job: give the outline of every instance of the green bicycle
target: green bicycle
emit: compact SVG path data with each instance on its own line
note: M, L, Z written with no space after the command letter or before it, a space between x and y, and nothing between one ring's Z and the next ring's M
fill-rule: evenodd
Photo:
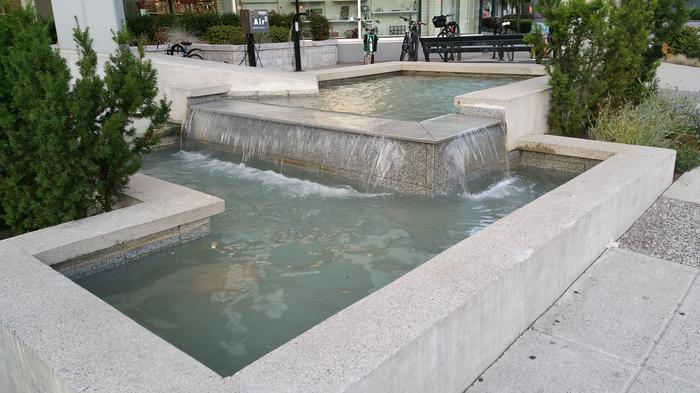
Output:
M372 25L372 23L381 23L377 20L371 21L373 20L368 21L354 17L353 20L361 22L364 29L363 42L363 50L364 54L363 59L363 64L374 64L374 60L377 49L377 44L378 40L377 33L377 28Z

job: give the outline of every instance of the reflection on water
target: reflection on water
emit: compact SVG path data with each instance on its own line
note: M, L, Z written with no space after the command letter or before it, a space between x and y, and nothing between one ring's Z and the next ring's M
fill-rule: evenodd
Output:
M219 153L199 152L156 152L145 158L144 173L221 197L226 200L226 212L214 218L211 236L146 257L139 261L82 279L80 284L144 326L222 375L230 375L340 310L394 280L448 247L571 178L571 174L521 167L506 171L481 173L466 180L468 193L429 198L394 193L368 192L356 184L347 184L334 177L304 173L289 167L281 174L259 167L229 162L230 157Z
M260 97L260 101L290 106L357 114L403 120L420 121L455 112L453 101L455 96L470 92L498 86L526 79L526 77L511 75L492 75L437 73L396 73L326 82L322 83L319 95L314 96Z

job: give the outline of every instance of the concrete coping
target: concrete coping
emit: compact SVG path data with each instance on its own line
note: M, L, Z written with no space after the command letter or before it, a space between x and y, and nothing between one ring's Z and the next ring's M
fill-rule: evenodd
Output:
M454 104L459 107L465 105L478 103L486 105L501 105L505 102L535 93L548 90L551 88L548 83L550 77L546 76L542 76L508 84L471 92L454 97Z
M502 120L496 119L470 116L459 114L449 114L423 121L411 121L397 120L338 112L333 112L258 102L228 99L209 102L191 106L192 109L226 115L232 115L261 120L267 120L282 123L314 127L331 130L410 141L432 144L437 144L445 142L473 129L483 128L500 124Z
M118 211L67 224L59 231L33 237L33 242L0 241L0 344L21 365L12 369L13 362L0 363L0 378L8 371L45 391L144 392L180 391L185 392L439 392L462 391L562 294L571 283L604 251L607 244L621 235L671 183L675 154L672 150L605 143L542 135L520 138L518 146L551 152L606 157L605 161L441 253L390 284L346 308L228 378L222 378L50 268L26 251L37 247L41 237L62 236L78 240L70 231L73 224L92 231L81 238L99 242L112 235L100 229L99 223L85 224L103 218L126 231L128 225L119 221L138 217L115 216ZM135 216L155 214L148 209L163 213L191 206L195 201L180 198L181 188L160 188L152 194L136 179L131 195L145 202L127 208ZM214 200L208 209L219 210L222 202ZM156 197L148 201L143 192Z
M685 173L672 184L664 194L665 197L672 198L678 200L700 204L700 167L699 167Z
M126 242L204 219L224 211L224 201L219 198L138 173L131 177L125 195L138 201L130 206L78 220L31 232L4 240L0 243L13 245L36 257L44 263L50 266Z
M192 43L191 48L197 48L206 51L233 52L238 52L246 50L246 44L219 44L197 43ZM293 44L290 40L290 42L274 43L256 43L256 50L283 49L291 48ZM301 40L300 42L303 47L337 46L337 42L333 40L316 41L312 40ZM165 45L146 45L143 49L147 52L165 52L169 46ZM135 49L137 47L131 47Z
M326 81L359 77L404 71L479 74L506 75L537 76L545 75L544 69L541 65L533 64L503 64L459 63L421 62L407 62L393 61L366 65L360 65L309 71L305 72L311 75L315 75L319 82Z

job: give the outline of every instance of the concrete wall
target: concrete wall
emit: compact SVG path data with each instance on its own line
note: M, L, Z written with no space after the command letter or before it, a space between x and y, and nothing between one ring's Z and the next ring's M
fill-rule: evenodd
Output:
M463 114L502 118L506 125L506 150L513 150L517 145L517 141L524 136L534 134L544 134L548 132L548 125L547 120L551 88L548 83L549 77L544 76L523 81L469 93L455 97L455 104Z
M67 393L76 391L59 376L30 348L23 343L10 331L0 324L0 392L27 393L43 392L48 393Z
M122 0L54 0L52 4L53 12L59 43L64 49L74 49L73 36L73 30L76 26L76 16L82 28L89 27L95 50L99 53L110 53L116 48L112 40L112 31L118 31L125 18Z
M316 77L311 74L301 73L277 72L272 70L255 68L210 61L204 61L157 54L148 55L158 73L158 88L161 95L166 97L173 102L170 116L172 121L180 122L184 120L187 98L201 95L227 93L234 95L252 95L265 94L269 95L310 94L318 93L318 83ZM61 55L66 59L74 77L78 75L75 51L62 50ZM99 55L99 61L100 73L104 63L107 59L107 55Z
M256 45L257 55L257 67L271 70L284 71L294 71L294 54L293 43L288 43L269 43ZM335 40L319 41L306 40L302 42L301 61L303 70L332 66L338 64L338 47ZM210 61L223 62L235 65L246 65L247 61L243 61L247 50L245 45L220 45L196 44L191 47L201 49L204 53L204 58ZM146 48L148 52L164 54L166 48L162 45L158 47L152 45Z
M363 60L363 41L360 39L342 39L337 41L338 53L338 63L361 63ZM394 38L396 37L385 38L379 37L377 51L375 54L375 62L398 61L400 56L403 38Z

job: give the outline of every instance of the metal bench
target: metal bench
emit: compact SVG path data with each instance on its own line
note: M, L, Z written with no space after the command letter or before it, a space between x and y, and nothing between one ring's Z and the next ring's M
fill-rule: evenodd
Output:
M512 62L514 57L514 52L526 52L530 51L530 47L523 40L524 34L503 34L501 35L472 35L453 37L420 37L421 44L425 57L425 61L430 61L430 54L438 53L437 54L449 52L454 53L481 52L494 52L499 54L499 60L503 60L505 53Z

